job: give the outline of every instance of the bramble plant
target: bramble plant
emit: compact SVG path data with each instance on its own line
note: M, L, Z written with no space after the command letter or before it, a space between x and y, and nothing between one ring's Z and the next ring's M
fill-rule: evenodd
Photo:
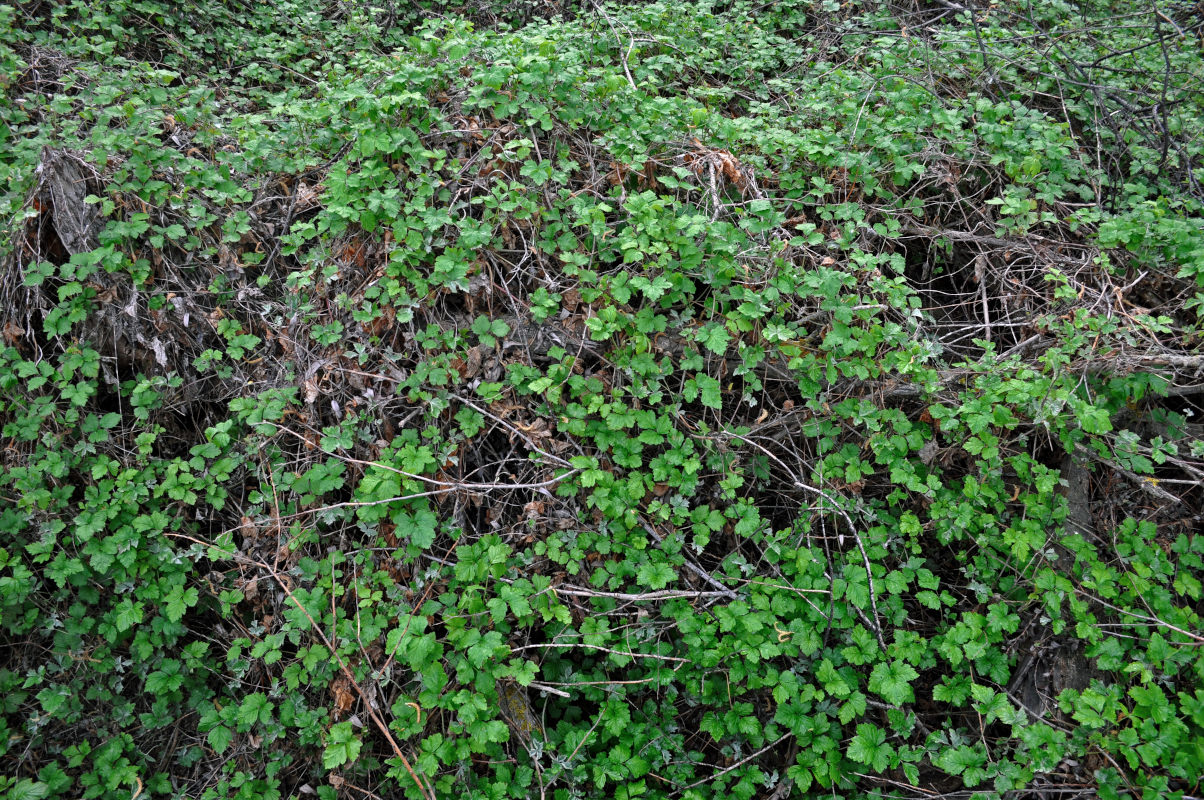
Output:
M1204 792L1204 558L1200 394L1204 253L1201 19L1190 3L908 8L867 2L535 3L176 3L144 1L0 6L0 433L1 793L12 798L608 798L1007 797L1074 792L1109 798L1186 798Z

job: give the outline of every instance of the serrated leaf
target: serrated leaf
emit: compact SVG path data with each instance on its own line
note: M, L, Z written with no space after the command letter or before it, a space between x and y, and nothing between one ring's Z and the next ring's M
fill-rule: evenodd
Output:
M423 549L429 548L434 542L437 531L438 520L433 512L424 509L414 513L405 515L397 520L397 532L409 539L412 544Z
M126 631L142 621L142 604L133 602L127 598L117 606L115 620L116 629L120 632ZM113 557L106 557L105 560L111 564ZM92 562L98 561L97 556L93 556Z
M871 766L875 771L882 772L889 766L893 748L886 744L886 733L874 725L867 723L857 725L857 733L851 741L847 753L849 758L860 763Z
M731 338L724 326L717 324L706 327L699 332L698 339L708 350L717 355L722 355L726 354Z
M528 598L520 591L512 587L502 587L499 592L500 597L506 601L511 611L517 618L522 619L530 615L532 611Z
M721 410L722 406L721 393L721 385L719 380L707 375L699 373L695 378L700 394L700 400L704 406L717 410Z
M428 633L416 639L411 639L402 652L411 669L415 672L421 672L431 663L437 661L442 655L442 646L438 644L435 634Z
M917 593L916 596L917 601L926 608L938 610L942 607L938 596L933 591L925 590Z
M265 694L257 692L247 696L240 706L236 715L239 731L247 731L258 722L268 723L275 705L270 702Z
M38 693L37 697L47 715L54 716L63 705L70 695L70 691L64 687L55 685L57 686L50 686Z
M935 760L938 767L952 775L960 775L981 765L984 760L983 755L972 746L964 746L950 748L942 752Z
M26 778L21 780L9 790L6 796L9 800L41 800L49 795L49 786L45 783Z
M198 588L192 587L185 588L180 586L175 586L167 596L164 606L165 616L172 622L180 622L189 607L195 606L199 599Z
M816 671L816 676L827 691L838 697L846 697L852 689L836 669L830 659L824 659Z
M230 728L220 725L211 729L207 735L207 741L217 754L221 754L226 750L233 738L233 733Z
M847 701L840 707L838 716L842 723L847 725L855 718L864 714L867 707L867 699L862 692L858 691L852 694Z
M323 764L326 769L333 769L355 761L358 757L362 747L362 742L355 736L350 722L344 721L333 725L330 730L328 742L323 754Z
M672 287L672 282L663 275L659 275L650 280L642 276L636 277L631 281L631 285L639 290L650 300L655 301L659 299Z
M147 693L158 695L174 691L182 685L184 676L180 674L180 663L172 658L163 663L162 668L151 673L146 677L145 686Z
M912 701L914 697L910 682L918 677L918 673L909 665L901 661L896 661L889 665L879 662L872 671L869 682L869 688L891 704L898 705Z
M669 565L662 563L645 563L638 569L636 578L642 586L655 590L661 590L676 578L675 572Z

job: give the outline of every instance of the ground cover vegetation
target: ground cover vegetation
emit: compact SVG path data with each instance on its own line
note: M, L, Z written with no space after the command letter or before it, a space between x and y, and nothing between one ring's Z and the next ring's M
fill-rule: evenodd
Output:
M0 792L11 798L409 798L1200 797L1204 759L1204 439L1202 432L1204 9L1189 2L775 2L614 4L533 2L32 2L0 5L0 427Z

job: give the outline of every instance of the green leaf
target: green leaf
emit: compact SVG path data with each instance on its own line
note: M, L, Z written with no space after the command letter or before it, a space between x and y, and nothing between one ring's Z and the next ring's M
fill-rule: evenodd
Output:
M719 380L702 373L698 373L695 378L700 394L701 403L705 406L717 410L721 410L722 406L721 395L721 385Z
M847 725L856 717L864 715L867 707L867 698L862 692L857 691L852 693L847 701L840 707L838 716L842 723Z
M49 795L49 786L45 783L25 778L19 781L16 785L10 788L6 797L10 800L41 800Z
M413 513L402 515L397 521L397 532L409 539L412 544L423 549L429 548L435 541L438 525L438 519L433 512L425 509Z
M952 747L941 752L935 760L936 765L950 774L955 776L967 773L966 785L971 785L972 777L969 773L976 772L978 767L985 763L985 759L982 753L974 747L965 745L957 747Z
M154 695L162 695L176 690L182 685L183 681L180 662L174 659L164 660L162 667L148 675L145 682L145 687L147 692Z
M664 563L645 563L638 569L636 577L641 586L655 590L660 590L676 579L676 575L672 567Z
M434 634L428 633L419 638L407 640L406 647L400 652L414 672L421 672L432 663L436 663L442 654L442 648Z
M816 671L816 677L828 692L838 697L846 697L851 692L851 688L834 666L831 660L824 658Z
M355 761L358 757L363 743L355 736L350 722L341 722L331 726L328 742L323 754L323 766L327 769L333 769Z
M877 693L890 704L899 705L914 700L914 695L910 683L918 677L918 673L907 663L900 661L896 661L889 665L879 662L872 671L869 682L869 689Z
M188 608L195 606L200 598L197 588L193 587L186 588L176 585L170 592L164 602L165 616L172 622L180 622Z
M142 615L143 611L141 603L135 603L128 598L121 601L116 610L115 624L118 631L123 633L142 621ZM92 559L95 563L96 558ZM102 555L98 553L97 556Z
M39 692L37 696L45 713L50 716L54 716L70 696L72 691L63 686L55 685L46 688Z
M631 285L639 290L650 300L655 301L660 299L673 285L671 281L663 275L659 275L650 280L642 276L639 276L631 280Z
M266 724L270 722L274 704L270 702L264 693L254 693L245 697L235 717L238 723L238 730L244 732L250 730L257 722Z
M229 728L222 725L218 725L210 730L207 735L207 741L217 754L221 754L226 750L233 738L233 731Z
M850 742L847 752L849 758L860 763L868 765L878 772L884 772L890 764L893 748L886 744L886 733L875 725L868 723L862 723L857 726L857 733Z

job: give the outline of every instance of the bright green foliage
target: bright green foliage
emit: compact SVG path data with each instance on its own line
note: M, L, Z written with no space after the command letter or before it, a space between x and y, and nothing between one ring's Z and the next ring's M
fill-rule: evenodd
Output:
M1197 413L1204 272L1200 18L1183 3L1121 9L1111 2L917 11L863 2L560 4L138 2L0 6L0 434L1 791L14 798L362 796L497 798L911 797L967 790L982 798L1064 785L1110 797L1184 797L1204 773L1204 541L1198 531L1204 458Z

